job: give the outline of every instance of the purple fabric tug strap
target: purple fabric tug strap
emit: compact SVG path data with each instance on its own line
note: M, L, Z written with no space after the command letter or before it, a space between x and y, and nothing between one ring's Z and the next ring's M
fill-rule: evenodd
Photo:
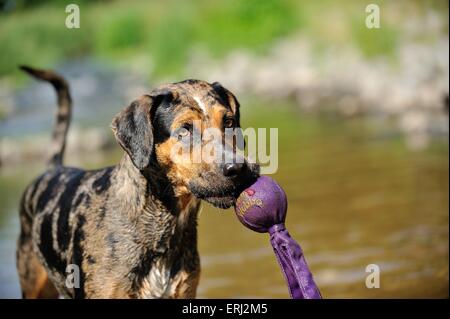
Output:
M270 241L274 250L277 259L283 272L288 285L290 294L293 299L321 299L321 295L319 290L314 281L305 259L301 248L297 242L292 238L283 223L273 225L269 229L270 237Z
M252 230L261 233L270 232L270 240L277 259L280 265L286 279L291 297L295 299L322 299L321 295L314 281L311 273L305 260L302 249L299 245L290 235L285 227L285 222L287 211L287 200L286 195L282 188L271 178L267 176L260 176L256 182L241 193L236 202L235 210L236 215L243 225Z

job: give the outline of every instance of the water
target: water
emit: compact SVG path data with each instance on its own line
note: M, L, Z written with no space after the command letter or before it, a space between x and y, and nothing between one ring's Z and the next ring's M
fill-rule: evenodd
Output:
M448 141L436 141L426 151L414 152L405 148L401 137L387 126L361 119L347 120L325 116L300 115L290 109L257 108L253 106L242 110L243 126L279 127L279 170L274 177L287 192L289 204L287 226L291 234L302 245L308 263L325 298L436 297L448 297L449 220L448 211ZM231 210L222 211L205 204L199 219L199 246L202 268L198 297L211 298L234 298L257 297L288 298L287 288L269 243L267 234L254 233L242 227ZM26 166L1 168L0 174L0 297L13 298L20 297L14 259L16 238L18 233L17 205L22 189L43 167L44 158ZM365 287L366 266L370 264L377 264L381 270L381 288L369 289ZM67 162L72 165L81 165L92 168L116 163L121 154L118 150L103 156L101 161Z

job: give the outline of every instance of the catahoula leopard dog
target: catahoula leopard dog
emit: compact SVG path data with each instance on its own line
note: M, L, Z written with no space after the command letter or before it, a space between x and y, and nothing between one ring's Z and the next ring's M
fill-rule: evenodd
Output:
M239 127L239 103L232 93L216 82L211 84L198 80L190 80L161 86L138 98L113 118L111 127L118 144L123 148L124 154L118 165L96 170L86 170L63 166L63 155L71 114L71 98L68 85L64 78L51 71L39 70L23 66L23 70L36 78L50 82L56 90L58 103L56 122L53 133L47 170L25 189L20 206L20 219L21 227L17 251L17 265L23 298L168 298L195 298L199 280L200 262L197 247L197 220L201 199L219 208L231 208L237 195L257 178L260 168L246 159L226 163L183 161L174 161L171 149L180 138L199 130L214 127L224 132L226 128ZM234 146L222 150L241 156ZM73 271L73 280L68 282L68 274Z

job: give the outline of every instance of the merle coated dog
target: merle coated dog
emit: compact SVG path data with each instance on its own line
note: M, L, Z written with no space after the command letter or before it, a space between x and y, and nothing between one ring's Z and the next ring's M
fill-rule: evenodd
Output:
M190 80L161 86L136 100L114 117L111 126L116 139L125 152L118 165L97 170L86 170L63 166L63 155L71 114L71 99L67 82L55 72L22 67L22 69L36 78L47 81L55 88L58 100L57 115L50 148L51 154L47 170L25 189L20 206L21 228L17 251L17 265L23 298L55 298L61 296L68 298L194 298L199 280L200 264L197 246L197 216L202 199L219 208L227 208L233 205L237 195L257 178L260 168L247 160L225 163L214 163L174 161L170 153L173 146L179 139L197 130L214 127L224 132L226 128L239 127L239 103L232 93L216 82L211 84L198 80ZM68 266L78 267L78 283L67 284ZM230 149L237 156L236 147ZM194 122L202 123L195 128Z

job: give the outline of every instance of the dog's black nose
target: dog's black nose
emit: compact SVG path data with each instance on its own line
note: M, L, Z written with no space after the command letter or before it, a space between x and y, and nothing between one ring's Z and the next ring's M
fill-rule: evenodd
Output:
M231 177L233 177L237 175L242 172L245 167L245 163L226 163L223 167L223 172L224 176Z

